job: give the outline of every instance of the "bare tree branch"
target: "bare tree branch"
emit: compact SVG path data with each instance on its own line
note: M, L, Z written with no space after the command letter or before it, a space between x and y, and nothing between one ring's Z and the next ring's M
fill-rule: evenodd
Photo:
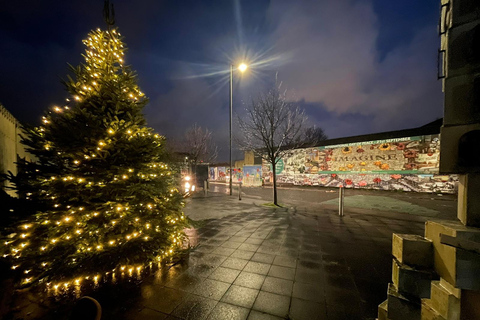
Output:
M182 152L188 154L192 164L196 165L197 163L201 162L205 162L207 163L215 161L218 155L218 150L217 146L213 143L212 138L212 133L208 129L204 129L196 124L188 129L185 134L185 137L182 148Z
M303 132L301 139L301 141L305 147L310 147L317 146L320 142L325 140L329 138L328 137L322 128L315 126L313 126L308 128Z
M280 93L280 85L267 92L260 94L256 99L252 99L252 102L246 110L246 115L245 120L237 116L237 120L242 136L238 141L242 149L247 150L251 150L258 155L271 164L273 169L274 202L277 206L276 178L275 167L277 163L286 152L301 145L302 141L303 127L307 118L303 110L293 103L286 100L286 91Z

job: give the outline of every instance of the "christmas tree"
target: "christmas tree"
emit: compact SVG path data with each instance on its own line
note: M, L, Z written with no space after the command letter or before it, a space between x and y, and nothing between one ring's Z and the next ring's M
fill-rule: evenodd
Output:
M185 218L181 210L183 198L176 186L176 175L167 161L168 155L164 147L165 139L146 126L142 110L148 100L138 87L135 73L124 62L125 48L120 34L114 27L106 31L98 29L90 33L84 43L87 48L84 55L85 63L71 68L74 75L63 82L71 97L66 105L54 107L46 112L41 126L28 129L23 141L38 161L20 163L19 174L14 181L18 191L37 204L38 210L34 216L8 232L3 249L3 257L10 260L13 268L21 275L20 284L26 286L36 283L47 283L52 287L79 285L86 279L98 281L100 277L113 277L140 272L144 266L171 256L180 248L184 238L183 229L186 225Z

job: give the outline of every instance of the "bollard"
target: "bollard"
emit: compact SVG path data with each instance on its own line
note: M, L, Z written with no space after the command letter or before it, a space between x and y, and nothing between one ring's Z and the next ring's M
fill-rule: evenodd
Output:
M240 182L239 185L239 200L242 200L241 196L242 182Z
M208 184L206 179L204 182L204 195L207 196L208 192L207 188Z
M342 185L339 189L339 216L342 217L344 216L344 188Z

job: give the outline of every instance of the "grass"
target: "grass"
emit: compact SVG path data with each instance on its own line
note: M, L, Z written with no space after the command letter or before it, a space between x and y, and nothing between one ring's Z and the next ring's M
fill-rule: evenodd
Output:
M265 203L261 205L263 206L273 208L283 208L286 207L282 204L276 205L273 203Z

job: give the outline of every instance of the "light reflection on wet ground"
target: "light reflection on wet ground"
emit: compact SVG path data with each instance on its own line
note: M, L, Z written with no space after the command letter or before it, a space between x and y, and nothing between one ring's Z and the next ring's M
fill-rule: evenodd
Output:
M105 285L93 295L102 305L105 319L283 319L287 317L294 319L363 319L376 317L376 306L386 299L386 289L391 276L391 232L423 234L423 220L404 219L400 216L367 215L348 213L342 219L331 210L316 211L315 215L307 214L306 209L274 209L261 206L251 199L238 200L224 194L211 194L207 196L190 199L185 212L197 220L202 217L211 219L198 224L197 228L187 230L191 245L196 247L182 263L156 271L142 280L109 286ZM34 319L32 313L24 319Z

